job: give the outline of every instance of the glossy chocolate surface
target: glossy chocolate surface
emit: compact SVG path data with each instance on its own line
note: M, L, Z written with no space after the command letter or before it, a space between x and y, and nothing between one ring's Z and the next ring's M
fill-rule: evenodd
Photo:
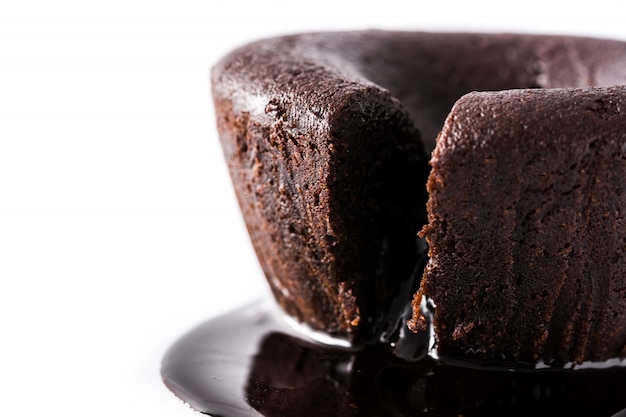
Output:
M316 343L287 325L281 312L269 301L263 301L208 321L189 332L170 348L162 362L162 376L166 385L177 396L196 410L213 416L236 417L264 416L268 417L349 416L377 417L456 416L552 416L557 415L606 417L626 414L626 367L615 366L603 369L535 369L518 365L515 370L437 360L427 355L429 334L403 333L391 338L391 342L374 344L355 351Z

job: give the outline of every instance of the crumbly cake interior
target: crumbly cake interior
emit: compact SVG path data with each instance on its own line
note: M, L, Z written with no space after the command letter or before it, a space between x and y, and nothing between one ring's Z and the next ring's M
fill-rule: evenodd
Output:
M626 84L626 43L617 41L561 36L367 31L363 32L307 34L278 38L247 45L229 55L213 69L213 89L220 136L239 202L259 260L277 301L288 314L312 328L357 343L366 342L388 330L388 322L400 313L391 306L409 302L416 285L412 274L420 260L416 235L426 222L428 161L433 150L443 160L442 141L448 141L451 125L465 132L472 123L463 107L449 113L459 98L473 91L548 89L565 98L574 87L604 86ZM505 351L488 339L466 341L478 328L496 328L499 316L492 314L493 324L472 322L469 315L486 308L516 310L520 304L535 312L542 304L536 292L521 290L526 279L515 287L514 296L489 300L480 289L505 290L480 283L511 279L485 266L489 277L469 276L454 264L432 260L440 254L437 230L444 231L445 215L461 215L467 202L504 204L489 189L507 190L510 185L498 171L484 168L481 152L467 152L469 160L446 169L458 173L456 187L467 191L488 176L482 193L451 195L429 203L430 225L426 228L431 260L420 294L432 297L437 305L435 320L439 345L443 352L469 353L488 358L499 355L532 359L547 352L523 352L517 345L540 338L536 326L569 326L567 309L557 314L524 315L533 335L520 336L516 346ZM572 347L571 337L590 337L596 330L552 332L550 358L561 361L604 357L585 342L584 354ZM564 197L557 193L546 194L542 184L528 184L526 188L544 196L536 207L520 193L519 212L531 213L525 224L537 223L541 213L551 216L549 206ZM553 106L547 106L526 124L539 130L531 136L548 149L560 140L544 134L551 125ZM623 136L593 142L590 132L572 126L577 117L569 116L561 121L565 134L582 147L620 141ZM475 237L460 243L445 242L445 252L481 264L480 246L472 246ZM622 107L613 100L624 96L623 89L616 89L608 101L593 101L596 117L602 113L623 121ZM594 313L610 314L572 301L571 297L558 305L576 308L577 317L592 317L595 329L608 328L606 318L593 318ZM509 96L513 101L501 108L489 108L494 119L516 113L517 94L497 93L489 105ZM605 284L617 295L620 282L595 280L591 266L584 265L594 297L603 294ZM527 259L538 254L526 249L510 258L517 268L539 271L540 265ZM519 169L518 181L544 181L543 176L524 176L533 169L510 162L497 169ZM467 135L490 137L507 126L484 123L481 131L467 131ZM570 195L570 209L575 212L589 201L581 201L583 188ZM476 225L477 237L489 230L498 234L499 226L487 217L484 229ZM617 161L595 171L596 177L624 168ZM451 201L457 211L439 216L432 211ZM428 191L450 189L436 186L438 168L435 164ZM503 323L509 338L516 338L515 321ZM547 287L558 278L537 273ZM602 254L608 262L617 257L608 246ZM610 190L623 179L621 172L612 176ZM597 226L571 229L593 235ZM591 168L604 151L592 151ZM585 169L581 163L558 174ZM494 145L508 162L511 155ZM519 143L526 141L525 131L519 131ZM413 327L420 327L417 308ZM464 304L456 304L460 296L469 297ZM451 285L464 279L464 288ZM478 104L477 117L485 119ZM438 135L448 115L447 127ZM555 325L558 314L564 319Z
M429 243L429 261L422 284L422 293L436 301L434 324L437 333L439 354L446 356L466 356L478 359L557 363L601 361L626 355L626 211L626 87L580 89L512 90L494 93L472 93L459 100L448 117L431 160L432 169L429 181L429 223L423 232ZM420 318L418 313L412 324L418 325Z

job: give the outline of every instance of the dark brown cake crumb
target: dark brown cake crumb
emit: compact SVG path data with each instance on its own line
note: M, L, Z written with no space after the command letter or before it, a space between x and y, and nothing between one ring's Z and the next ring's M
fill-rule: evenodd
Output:
M563 36L365 31L295 35L266 40L244 46L224 58L212 72L213 93L220 137L236 192L256 253L276 300L288 314L312 328L357 343L371 339L395 325L402 306L408 305L416 286L411 278L420 260L416 235L426 221L427 160L443 123L457 99L472 91L484 91L626 84L626 42ZM530 287L527 299L514 293L531 281L505 276L501 282L490 277L469 293L456 286L458 277L469 275L460 269L451 271L450 283L434 275L439 261L433 260L422 291L436 301L438 334L444 352L476 352L477 357L508 356L562 360L605 356L585 353L606 349L601 342L586 340L606 324L582 325L593 318L597 309L561 294L591 294L598 298L617 288L605 288L601 278L578 282L562 276L565 272L547 261L550 257L578 259L583 247L567 233L592 233L586 229L616 215L589 197L586 189L593 189L596 200L604 197L605 182L598 186L552 182L554 171L606 174L593 162L543 167L543 159L528 160L530 154L542 154L557 142L547 139L519 155L525 166L502 148L497 155L483 154L454 168L458 183L435 184L441 176L434 174L429 187L460 191L458 202L475 201L465 190L474 186L502 201L507 211L495 213L520 222L537 235L550 235L554 242L520 246L510 256L499 225L490 217L474 239L493 235L493 261L508 273L523 267L517 259L533 259L525 266L544 282ZM507 119L519 113L517 100L533 93L495 95L504 106L475 109L470 119L457 112L449 123L476 136L502 134L522 142L537 126L551 127L553 119L544 119L552 105L526 123L529 130L515 125L510 132L491 131L486 116ZM480 268L480 249L466 240L439 249L436 234L446 235L444 220L427 227L432 255L464 258L465 267ZM623 116L622 109L612 98L596 91L595 100L584 100L599 130ZM448 299L477 304L499 319L489 324L468 310L462 320L447 321ZM552 304L575 306L576 318L558 332L550 328L559 314ZM604 274L599 266L572 260L571 269ZM529 189L508 191L516 182L525 183L526 173L539 182ZM485 334L487 329L496 331L494 341L483 338L480 345L471 340L474 334ZM585 208L577 218L564 217L565 206ZM605 249L607 266L620 261L622 255ZM541 351L525 351L528 343L552 346ZM560 230L553 222L577 222L573 229ZM502 353L499 340L505 332L512 341ZM574 90L562 90L552 100L567 99ZM616 187L623 178L611 173L609 187ZM475 221L490 210L464 214ZM444 132L437 147L444 149L450 133ZM576 120L561 121L559 112L553 122L571 126ZM539 203L559 200L561 205L548 208ZM518 177L504 176L508 168L516 168ZM579 141L578 131L567 130L572 141ZM594 152L602 152L604 142L594 142ZM509 316L522 328L519 339ZM425 327L417 311L414 325ZM559 282L576 288L562 292ZM547 169L548 177L535 176ZM568 240L560 243L561 231ZM603 239L622 238L606 234Z
M440 355L464 355L477 358L557 362L601 361L622 356L626 345L626 87L607 88L528 90L469 94L458 101L444 125L431 161L432 169L428 184L429 197L429 224L423 232L429 242L430 258L422 285L422 292L436 303L434 326ZM417 313L420 296L414 302Z
M244 49L215 70L214 92L220 137L243 214L256 252L275 297L287 313L316 330L357 342L365 340L380 332L379 326L389 314L394 299L406 293L418 256L416 234L425 222L425 186L428 170L419 134L412 124L406 112L388 92L354 76L345 75L331 67L308 63L302 56L292 57L291 45L296 39L283 39L273 49L266 45ZM276 49L283 49L284 55L276 55Z

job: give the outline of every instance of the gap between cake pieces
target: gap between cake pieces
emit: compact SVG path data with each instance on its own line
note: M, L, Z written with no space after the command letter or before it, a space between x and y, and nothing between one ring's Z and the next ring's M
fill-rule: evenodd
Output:
M212 89L221 143L247 229L269 286L283 311L302 325L354 345L372 342L397 330L413 312L408 324L415 332L428 325L420 307L424 296L435 305L432 321L438 354L444 357L566 364L626 357L626 43L615 40L548 35L369 31L298 34L246 44L223 58L212 70Z

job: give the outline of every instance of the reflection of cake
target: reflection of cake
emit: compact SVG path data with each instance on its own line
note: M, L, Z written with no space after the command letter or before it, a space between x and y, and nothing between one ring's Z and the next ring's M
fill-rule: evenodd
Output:
M240 417L369 417L502 416L537 417L541 416L596 417L621 416L626 412L626 367L578 370L551 368L537 371L526 364L515 364L516 369L475 365L461 367L459 361L439 361L426 354L429 334L407 332L392 343L380 343L364 346L360 349L344 349L313 342L287 326L272 304L263 302L216 317L190 331L170 348L163 360L162 375L167 386L195 410L213 416Z
M416 362L404 362L380 345L369 346L356 352L335 349L309 343L282 333L271 333L263 340L252 363L246 385L245 396L249 404L265 416L318 416L349 417L394 416L398 417L441 416L613 416L626 406L626 369L618 367L600 370L577 370L547 369L537 372L526 370L513 371L493 368L457 366L439 363L428 357Z
M263 41L242 47L222 60L213 70L213 91L220 135L235 188L257 255L279 304L293 317L313 328L355 341L367 339L381 331L383 319L398 314L390 309L395 300L410 299L411 275L419 260L416 234L425 222L427 155L435 148L435 137L455 102L468 91L626 84L626 44L614 41L550 36L370 32L297 35ZM446 141L471 135L476 146L468 156L488 159L448 168L462 178L480 179L479 162L494 169L503 154L517 170L522 162L500 148L497 159L480 152L482 134L493 143L502 135L528 147L525 130L516 123L517 105L536 106L541 95L553 100L525 122L537 147L520 148L520 154L552 149L567 136L572 144L595 146L626 141L622 132L596 141L585 125L577 129L575 113L585 117L585 107L595 108L598 121L588 112L594 127L623 126L624 88L605 90L551 90L543 93L524 91L468 96L459 102L440 137L435 155L451 156ZM473 270L452 270L463 265L442 262L445 257L464 257L478 269L485 265L469 240L451 244L440 239L447 220L437 214L444 203L463 211L468 200L449 196L430 203L432 223L426 228L433 256L422 291L438 305L435 317L441 348L455 354L469 350L483 357L537 358L536 350L498 344L486 338L472 339L479 330L491 327L470 317L488 306L511 317L521 303L536 315L523 313L531 333L509 336L520 343L540 340L539 327L555 325L550 307L541 304L543 293L521 292L527 275L496 277L506 282L517 278L516 287L488 287L505 295L495 298L465 287L463 296L472 294L465 318L452 310L457 282ZM585 344L583 355L570 345L607 327L608 319L593 314L622 314L620 309L597 309L600 294L615 294L619 305L622 276L616 271L605 285L599 269L592 269L599 261L595 254L572 268L584 270L594 306L573 302L574 292L559 302L558 315L574 317L576 330L547 331L545 343L550 346L537 354L560 360L601 359L621 352ZM542 247L511 258L517 267L527 266L530 271L560 268L564 254L581 251L574 242L564 253ZM594 190L593 198L602 198L625 178L619 155L606 166L598 160L606 152L622 152L610 146L589 153L591 172L612 172L609 186ZM567 202L572 213L591 202L578 191L563 200L555 187L538 208L546 208L557 199ZM542 166L530 166L531 177L519 177L519 181L531 181L524 190L536 190L535 200L544 198ZM487 182L499 187L498 192L475 203L500 205L511 184L485 174ZM565 176L583 166L556 166L554 187L567 186ZM613 254L596 253L608 262L622 262L619 238ZM603 214L594 213L604 237L611 227ZM582 330L575 322L588 316L595 320L592 330ZM435 191L438 176L447 172L436 165L428 187ZM528 224L534 222L532 201L524 201ZM550 276L544 281L553 299L560 290L547 282L560 280ZM508 332L519 327L516 318L503 324ZM618 329L613 334L617 344L626 339ZM557 118L566 127L553 136ZM458 185L446 183L437 192L443 193ZM580 227L575 231L592 235L590 228ZM622 232L618 221L610 237ZM564 98L568 111L556 109ZM481 127L472 127L476 116ZM620 217L609 213L610 222ZM553 257L561 260L547 266ZM413 324L420 325L418 313Z

